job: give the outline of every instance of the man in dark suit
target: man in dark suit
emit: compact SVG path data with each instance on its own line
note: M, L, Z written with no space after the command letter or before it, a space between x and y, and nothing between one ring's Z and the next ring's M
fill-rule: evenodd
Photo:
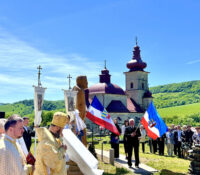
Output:
M29 118L27 117L23 117L23 121L24 119L23 123L24 127L23 125L24 129L23 138L25 142L28 152L30 151L31 143L32 145L31 138L33 136L35 136L35 132L31 130L28 126L29 122Z
M181 158L181 133L182 133L180 125L178 125L177 128L178 129L174 131L174 135L175 147L177 149L176 152L178 151L178 157Z
M158 138L159 154L160 155L164 155L165 142L166 134L163 134L162 136Z
M138 168L139 168L139 137L141 136L140 129L135 127L135 123L134 119L130 119L129 122L129 126L126 128L125 133L126 138L127 136L128 152L128 164L130 168L132 165L132 153L134 147L135 163L135 167Z
M194 133L191 129L191 125L188 125L187 128L187 130L185 134L186 139L186 143L189 144L190 149L191 148L193 143L192 137Z

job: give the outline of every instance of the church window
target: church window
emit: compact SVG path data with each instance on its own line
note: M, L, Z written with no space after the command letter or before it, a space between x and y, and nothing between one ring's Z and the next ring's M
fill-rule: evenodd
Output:
M144 83L142 83L142 89L144 89Z
M133 89L133 85L134 86L132 82L131 81L130 88Z

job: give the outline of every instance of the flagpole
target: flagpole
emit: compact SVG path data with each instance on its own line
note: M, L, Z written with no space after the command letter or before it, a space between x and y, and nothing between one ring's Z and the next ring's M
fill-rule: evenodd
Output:
M93 144L93 122L92 124L92 146Z
M36 156L36 130L35 132L35 137L34 150L34 156Z
M38 68L37 66L38 72L38 86L34 86L33 84L34 90L34 114L35 112L34 125L35 125L34 128L39 127L40 123L41 125L42 117L41 119L42 111L42 107L44 99L44 95L46 88L42 87L41 81L40 78L42 66L41 68L40 64ZM36 156L36 144L37 142L36 137L37 139L36 128L35 130L35 134L34 151L34 156Z

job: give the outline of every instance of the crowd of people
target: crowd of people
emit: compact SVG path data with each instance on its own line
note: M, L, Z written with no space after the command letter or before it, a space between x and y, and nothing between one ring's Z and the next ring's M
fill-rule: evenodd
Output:
M132 165L132 153L134 148L135 162L135 167L139 167L139 145L141 144L142 148L142 152L145 153L145 144L148 144L150 152L154 154L157 153L160 155L164 155L165 153L165 147L167 150L167 155L170 156L177 156L180 158L187 158L188 154L188 150L190 150L194 144L200 144L200 127L194 127L192 129L191 125L184 125L183 124L182 129L180 125L175 126L173 123L169 128L168 126L168 131L163 135L155 140L147 136L147 133L145 129L142 125L135 126L135 123L133 119L127 120L124 121L124 123L121 128L119 126L117 122L117 119L115 119L114 122L118 130L123 137L124 150L126 159L128 160L127 162L130 168ZM113 136L113 134L111 134L111 146L117 154L115 154L115 158L119 158L119 136ZM115 138L115 144L112 143L113 137Z
M29 121L27 117L22 118L16 114L11 116L7 119L0 119L0 175L8 175L12 174L21 175L30 175L34 170L34 175L44 175L50 172L53 174L66 174L66 146L62 142L62 130L68 126L70 119L65 113L57 112L54 115L49 129L45 128L35 127L39 142L37 146L36 155L36 160L35 165L29 164L27 161L27 155L30 151L31 139L35 132L28 127ZM139 145L142 144L142 152L145 153L145 144L149 143L150 153L154 153L158 152L160 156L165 154L165 144L166 146L168 156L177 156L181 158L187 158L187 151L195 144L200 144L200 126L193 129L189 125L181 127L180 125L176 126L173 124L169 127L167 132L161 137L156 140L154 140L148 137L145 128L141 125L135 125L134 119L126 120L124 121L124 125L120 128L117 119L114 119L114 123L120 134L122 134L125 154L129 167L132 167L132 154L134 149L135 167L139 169ZM111 136L111 146L115 151L115 158L119 158L119 149L120 137L112 133ZM80 130L76 130L77 137L81 139L81 134ZM27 153L25 152L20 140L21 138L24 144L27 149ZM7 163L7 162L9 162L9 167Z
M63 143L62 136L62 131L66 125L69 121L69 117L64 113L60 112L56 112L53 117L50 127L48 129L44 127L35 126L35 130L37 134L38 138L38 143L36 151L36 162L29 161L27 154L30 154L31 138L35 132L28 127L29 120L27 117L23 118L16 114L10 116L7 120L3 119L0 119L0 175L9 175L13 174L18 175L32 175L34 172L34 175L46 175L50 174L54 175L58 174L63 175L67 175L66 156L66 147ZM25 148L28 150L26 154ZM21 143L24 143L24 147Z

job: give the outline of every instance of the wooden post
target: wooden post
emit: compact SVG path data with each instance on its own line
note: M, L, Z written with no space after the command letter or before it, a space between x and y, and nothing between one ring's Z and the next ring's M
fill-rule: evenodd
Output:
M112 165L114 165L114 149L111 148L109 151L109 163Z

